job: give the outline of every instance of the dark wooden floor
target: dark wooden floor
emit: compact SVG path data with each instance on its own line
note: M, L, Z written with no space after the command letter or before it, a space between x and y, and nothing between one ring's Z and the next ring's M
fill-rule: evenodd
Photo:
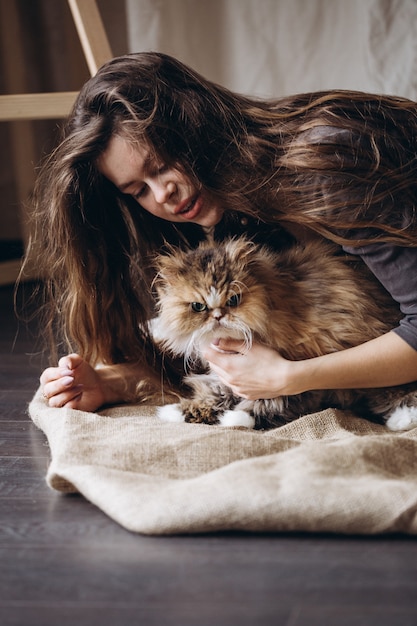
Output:
M48 490L44 478L49 456L45 438L32 424L27 414L27 404L36 389L42 364L35 348L36 328L33 336L15 320L12 311L12 289L0 288L0 626L134 626L224 626L239 625L270 626L417 626L417 540L405 537L364 537L226 534L206 536L147 537L128 533L80 496L63 496Z

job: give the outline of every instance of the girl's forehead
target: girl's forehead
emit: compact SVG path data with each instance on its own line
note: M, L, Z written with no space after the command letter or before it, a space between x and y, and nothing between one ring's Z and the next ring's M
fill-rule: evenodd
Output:
M151 156L149 148L146 144L134 143L119 135L115 135L111 139L107 147L97 159L97 166L99 171L122 191L129 186L133 179L132 178L136 179L144 171Z
M108 158L109 156L114 158L121 157L125 159L145 159L150 152L149 146L145 140L141 141L131 139L118 134L112 136L106 148L102 154L103 157Z

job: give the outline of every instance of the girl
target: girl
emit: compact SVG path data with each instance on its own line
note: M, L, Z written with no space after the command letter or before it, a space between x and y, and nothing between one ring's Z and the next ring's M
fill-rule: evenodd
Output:
M295 394L314 389L379 387L417 380L417 181L416 177L417 105L405 99L343 91L303 94L271 102L237 95L207 80L173 58L160 53L140 53L113 59L83 86L67 124L64 139L43 166L38 182L34 215L43 246L49 304L46 328L53 332L53 344L70 353L42 373L41 384L49 405L93 411L105 404L132 401L138 397L138 383L146 381L160 390L161 384L176 387L179 373L174 363L162 362L152 343L148 322L153 316L152 257L166 242L194 246L209 230L218 238L243 231L281 247L293 238L320 236L334 241L346 251L360 256L399 304L404 316L398 328L358 347L304 361L290 362L265 346L255 344L249 352L239 355L239 342L223 340L205 351L212 367L237 395L251 399Z

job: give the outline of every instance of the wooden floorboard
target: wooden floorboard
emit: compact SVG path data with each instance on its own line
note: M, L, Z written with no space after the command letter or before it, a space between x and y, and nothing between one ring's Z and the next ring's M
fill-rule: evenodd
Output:
M154 626L417 626L417 540L412 537L354 537L310 535L258 535L227 533L202 536L147 537L128 532L79 495L62 495L49 489L45 481L49 460L49 449L44 436L32 423L27 412L27 406L37 387L44 360L39 352L37 327L34 322L28 330L14 318L11 288L2 287L0 295L0 626Z

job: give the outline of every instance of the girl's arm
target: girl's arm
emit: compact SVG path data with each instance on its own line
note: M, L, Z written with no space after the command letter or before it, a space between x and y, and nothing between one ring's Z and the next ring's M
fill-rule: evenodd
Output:
M282 395L292 395L315 389L366 388L398 385L417 380L417 351L412 348L393 331L353 348L310 359L299 361L289 361L280 356L277 352L259 344L254 344L247 354L226 354L218 350L237 351L243 346L236 340L221 340L218 347L209 347L204 354L214 370L236 394L249 399L270 398Z

